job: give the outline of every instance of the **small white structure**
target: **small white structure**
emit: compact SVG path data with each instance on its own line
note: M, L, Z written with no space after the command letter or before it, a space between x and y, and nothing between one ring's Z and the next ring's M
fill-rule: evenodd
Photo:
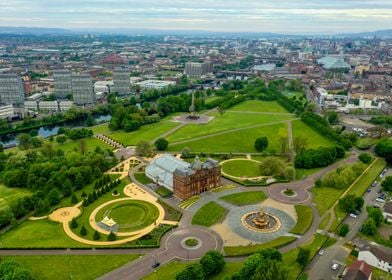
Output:
M362 260L372 266L387 272L392 272L392 254L391 254L380 249L374 246L370 246L360 250L358 256L358 260Z
M172 85L176 85L176 82L174 81L153 80L152 80L147 80L139 82L138 82L135 84L141 87L139 88L146 89L161 89Z

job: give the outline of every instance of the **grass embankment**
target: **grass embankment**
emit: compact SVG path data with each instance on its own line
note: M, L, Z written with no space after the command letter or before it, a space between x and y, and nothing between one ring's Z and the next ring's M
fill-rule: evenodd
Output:
M294 234L298 234L302 235L303 234L308 230L311 225L313 220L313 216L312 209L310 206L304 205L295 205L295 207L297 214L297 221L296 225L292 228L290 232Z
M209 202L206 204L197 211L193 217L192 222L192 224L197 225L199 225L209 227L221 221L227 212L225 208L214 202Z
M266 195L261 191L252 191L248 192L244 192L227 195L220 198L221 199L229 203L239 206L255 204L260 202L266 199Z
M18 201L18 200L31 195L31 193L28 189L12 188L7 187L4 185L0 184L0 211L9 209L12 205Z
M179 206L180 207L184 209L187 209L188 208L195 203L200 199L200 196L196 195L197 196L194 196L180 203Z
M244 246L226 246L224 247L224 251L227 256L240 256L249 255L260 250L268 248L279 248L291 243L295 241L297 237L287 236L281 236L271 241L261 244L252 245Z
M138 172L134 174L136 180L142 184L148 184L153 183L153 179L152 181L150 178L146 176L144 172Z
M2 256L2 260L12 260L20 264L25 268L32 272L34 278L42 280L50 280L54 279L59 280L66 280L70 279L87 280L94 279L119 267L138 258L138 255L59 255L47 255L37 256Z

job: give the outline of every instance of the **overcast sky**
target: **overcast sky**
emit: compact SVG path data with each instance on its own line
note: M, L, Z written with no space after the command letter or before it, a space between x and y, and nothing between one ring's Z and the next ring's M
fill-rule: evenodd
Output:
M103 0L0 0L0 26L56 27L73 29L80 28L136 28L159 29L192 30L225 31L262 32L301 33L340 33L386 29L392 29L392 0L245 0Z

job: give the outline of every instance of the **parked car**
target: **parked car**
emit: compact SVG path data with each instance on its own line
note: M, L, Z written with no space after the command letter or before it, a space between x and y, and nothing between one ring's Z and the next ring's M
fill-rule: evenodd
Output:
M324 254L325 252L325 250L324 249L320 249L318 253L320 256Z
M155 262L154 264L153 262L152 268L156 268L160 266L160 263L159 262Z
M335 263L333 265L332 263L331 269L335 271L338 269L339 265L340 264Z
M353 218L357 218L357 215L353 213L350 213L349 216Z
M379 197L375 199L377 200L375 201L382 203L386 202L385 201L385 200Z
M370 193L371 191L371 189L367 189L367 193Z
M380 204L376 203L372 206L375 208L379 208L382 206Z
M377 181L375 181L372 183L372 187L375 187L377 185Z

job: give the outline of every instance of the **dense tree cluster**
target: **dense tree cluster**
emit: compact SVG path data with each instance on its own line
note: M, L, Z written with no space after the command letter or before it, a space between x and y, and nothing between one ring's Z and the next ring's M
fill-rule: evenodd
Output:
M362 208L364 204L364 199L361 197L356 197L355 195L351 195L351 194L340 199L338 204L341 210L342 210L347 213L352 213L357 211L361 211Z
M370 119L370 121L372 124L381 125L386 125L391 126L392 124L392 117L387 115L383 116L375 116Z
M49 142L39 151L30 151L25 153L11 154L0 153L0 181L10 188L25 188L31 190L33 194L22 199L15 201L11 207L2 211L5 213L0 213L0 228L10 223L12 218L19 218L34 210L37 213L44 213L48 211L51 206L55 205L64 197L68 197L76 190L82 189L84 186L101 177L104 172L117 162L112 153L98 148L93 152L82 154L73 151L66 154L60 149L56 151Z
M344 149L338 146L329 148L325 147L320 147L316 149L311 149L300 152L296 155L295 162L295 166L298 168L303 168L307 169L319 167L324 167L329 165L335 161L336 159L343 158L345 154Z
M295 170L293 166L289 165L283 160L281 158L275 157L268 157L264 159L263 159L260 164L260 174L264 176L271 176L275 178L279 178L289 180L293 180L295 177Z
M169 143L166 139L162 138L157 139L154 143L154 145L158 151L165 151L167 148L169 144Z
M88 129L82 128L78 128L80 129L64 129L64 134L69 138L72 140L75 140L93 136L93 131Z
M380 227L384 219L382 212L379 208L369 208L368 211L368 217L362 227L361 232L367 235L375 235L377 232L377 228Z
M256 280L260 279L267 280L284 280L288 279L288 270L284 265L282 261L282 256L280 252L275 249L266 249L258 252L250 256L244 263L240 271L235 273L227 279L232 280Z
M34 278L29 270L28 270L24 268L19 264L13 261L7 260L5 260L0 262L0 279L9 280L34 280Z
M179 272L176 276L176 280L200 280L209 279L213 276L220 273L223 269L225 265L225 261L221 253L214 251L209 251L201 258L199 263L191 264L186 267L183 271Z
M370 154L366 153L361 153L358 157L360 161L366 164L370 163L372 160L372 158Z
M306 112L304 113L303 113L301 118L306 124L310 126L316 130L321 134L347 149L352 147L352 142L341 134L337 132L329 126L328 122L325 119L318 115L311 112Z
M319 186L334 188L339 189L344 189L351 185L360 174L364 171L366 166L362 163L356 163L347 166L345 165L340 166L335 170L330 172L323 176L318 185Z
M387 176L381 184L382 189L388 192L392 192L392 176Z

